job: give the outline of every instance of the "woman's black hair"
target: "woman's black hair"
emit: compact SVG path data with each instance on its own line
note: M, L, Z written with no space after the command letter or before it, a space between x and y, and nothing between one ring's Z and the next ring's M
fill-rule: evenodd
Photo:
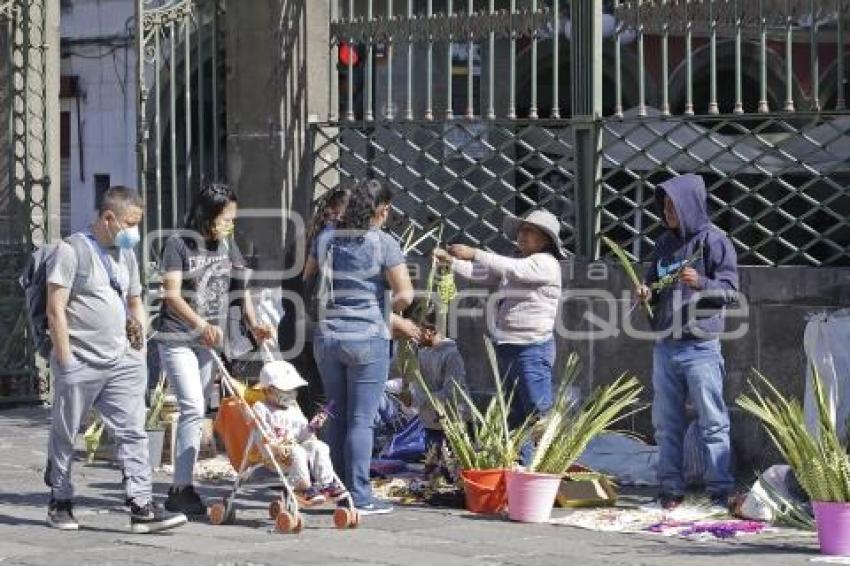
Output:
M339 228L351 232L364 232L370 229L374 217L379 206L387 204L391 202L393 194L387 185L376 179L367 179L357 183L352 187L345 213L340 221Z
M322 230L329 220L331 211L338 208L346 208L349 199L351 187L343 184L327 192L316 202L315 211L309 228L307 234L307 249L310 250L310 245L313 240Z
M209 237L212 233L212 226L214 221L222 212L228 204L237 202L236 193L225 183L210 183L203 187L195 199L187 220L187 228L195 231L205 237Z

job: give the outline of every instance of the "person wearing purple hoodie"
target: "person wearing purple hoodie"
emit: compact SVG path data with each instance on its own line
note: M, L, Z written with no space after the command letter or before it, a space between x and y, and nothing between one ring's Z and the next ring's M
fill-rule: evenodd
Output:
M652 419L659 451L658 476L660 486L659 503L666 509L673 509L683 501L685 488L683 469L683 440L687 428L686 403L689 399L696 412L697 425L706 455L705 487L713 503L726 507L735 484L730 471L730 429L728 412L723 395L724 365L719 338L724 330L724 309L736 301L738 288L737 258L734 247L724 232L710 222L707 210L705 183L700 175L688 174L675 177L659 185L655 196L665 230L656 243L651 265L643 285L638 289L639 297L653 307L652 328L658 336L653 355L653 397ZM669 284L652 290L652 284L663 280Z

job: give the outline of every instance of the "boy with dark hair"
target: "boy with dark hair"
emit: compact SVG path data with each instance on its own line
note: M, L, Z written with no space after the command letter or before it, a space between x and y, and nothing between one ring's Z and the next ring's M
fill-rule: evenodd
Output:
M735 483L730 473L729 415L723 396L724 365L719 339L724 327L724 308L736 301L738 286L736 251L728 237L710 221L707 211L705 185L701 176L690 174L671 178L656 189L656 201L666 230L657 241L651 267L639 292L640 298L653 306L652 328L659 335L653 354L653 399L652 418L659 451L658 478L660 486L659 503L666 509L673 509L684 500L683 441L687 426L686 401L690 400L696 412L698 431L706 452L705 486L713 503L726 507ZM671 283L651 291L651 285L662 280Z
M425 315L421 328L420 346L418 352L418 359L422 377L431 394L437 399L443 402L451 402L455 399L461 400L460 391L468 392L465 376L465 368L463 359L454 340L443 336L437 329L437 314L435 305L432 303ZM414 379L410 384L413 403L417 410L425 431L425 448L428 453L434 446L439 451L445 442L445 436L437 414L420 383Z

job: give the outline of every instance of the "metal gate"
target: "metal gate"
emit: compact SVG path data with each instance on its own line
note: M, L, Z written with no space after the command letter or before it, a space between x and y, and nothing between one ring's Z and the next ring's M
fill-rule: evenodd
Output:
M583 257L599 257L598 235L605 234L626 245L636 258L647 259L661 226L652 205L654 186L674 173L695 172L706 177L713 220L731 235L743 265L844 265L850 263L848 168L850 161L850 114L846 109L845 35L850 3L844 1L786 0L619 1L571 2L553 0L349 0L331 3L329 88L340 102L323 123L314 124L314 185L317 195L341 178L371 176L384 179L399 191L395 204L404 220L423 228L443 222L448 240L463 240L499 251L509 248L500 229L502 216L536 206L548 207L561 217L567 246Z
M224 159L225 112L223 43L220 36L220 18L223 12L220 0L137 0L137 20L142 23L136 33L138 62L138 149L139 189L145 200L143 263L147 281L156 285L156 271L154 267L161 244L159 232L178 227L191 204L192 196L203 182L221 180L225 174Z
M0 173L0 305L0 404L37 400L47 393L48 383L38 371L28 335L23 295L17 281L27 258L34 248L54 236L50 227L48 205L50 182L48 171L48 102L46 70L47 0L0 0Z

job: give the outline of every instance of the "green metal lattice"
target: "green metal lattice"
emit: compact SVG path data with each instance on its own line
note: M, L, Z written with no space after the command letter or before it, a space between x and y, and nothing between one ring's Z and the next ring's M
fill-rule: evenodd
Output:
M847 249L850 237L847 219L850 214L850 166L850 116L844 113L795 114L660 119L644 118L603 123L603 145L600 154L603 172L598 191L597 209L601 232L626 245L635 258L646 259L661 228L652 200L656 185L674 174L697 172L706 179L712 220L729 234L737 249L741 265L848 265L850 258Z
M396 190L394 231L401 232L409 222L422 231L440 223L444 224L443 241L464 242L506 252L511 245L502 231L502 219L507 214L520 214L533 207L545 207L561 217L567 247L574 248L574 198L571 129L568 124L547 125L542 122L521 121L499 122L473 122L453 121L449 123L411 123L363 127L315 125L311 129L314 140L314 185L317 196L343 179L374 177L385 181ZM434 240L424 240L417 251L424 254L435 245Z
M0 96L0 157L2 176L0 180L0 403L31 401L42 398L48 391L49 383L38 370L27 333L25 307L22 291L17 282L29 253L38 245L53 237L48 202L51 181L49 175L47 60L47 0L8 0L0 3L0 68L3 92Z

